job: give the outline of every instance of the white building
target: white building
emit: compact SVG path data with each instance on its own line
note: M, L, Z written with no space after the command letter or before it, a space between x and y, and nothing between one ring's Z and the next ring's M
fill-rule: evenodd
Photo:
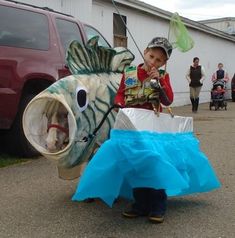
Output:
M218 30L205 25L201 23L190 20L186 18L182 18L192 37L195 43L194 48L185 53L179 52L176 48L173 52L167 66L167 70L170 74L172 85L175 95L174 106L184 105L190 103L189 96L189 90L187 81L185 77L186 72L192 62L192 58L196 56L200 58L200 62L204 67L207 75L200 97L200 102L207 102L210 100L211 78L212 74L217 68L218 63L222 61L231 78L235 71L235 65L234 61L235 49L235 37ZM91 24L101 32L112 45L117 42L124 44L135 54L136 58L134 63L141 63L143 60L127 30L119 26L123 25L118 20L118 13L111 0L43 0L39 1L35 0L22 0L22 2L53 8L55 10L70 14L83 21ZM168 37L169 23L172 13L139 1L133 0L116 0L115 2L121 15L123 16L127 26L139 48L143 51L149 41L155 36L161 36ZM230 89L230 83L227 88ZM230 98L230 91L228 94Z
M223 31L234 36L235 36L235 17L228 17L224 18L220 18L207 20L200 21L200 23L202 23L206 25L221 31Z

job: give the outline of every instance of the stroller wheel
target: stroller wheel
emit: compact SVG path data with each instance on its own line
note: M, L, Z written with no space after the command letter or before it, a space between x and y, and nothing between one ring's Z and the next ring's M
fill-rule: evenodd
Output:
M227 102L224 102L224 107L226 111L227 109Z

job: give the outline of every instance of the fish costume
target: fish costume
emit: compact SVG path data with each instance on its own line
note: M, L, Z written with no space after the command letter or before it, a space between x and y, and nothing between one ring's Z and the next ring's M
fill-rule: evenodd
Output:
M158 117L155 111L137 108L125 108L118 111L113 129L111 129L110 138L104 142L88 164L79 182L75 193L72 198L73 201L80 201L90 198L101 198L108 206L112 207L113 203L119 196L133 201L133 189L138 188L142 188L165 189L167 196L180 196L210 191L219 188L221 185L209 161L206 156L200 149L200 145L198 140L193 133L193 118L189 117L171 116L173 115L161 113ZM194 44L192 38L188 36L187 30L180 20L179 15L175 13L170 23L170 29L169 36L174 47L177 47L180 51L185 52L192 48Z
M99 131L94 136L94 132L104 117L113 101L121 79L124 68L129 65L134 59L134 55L127 49L122 47L110 48L98 46L98 36L89 40L85 46L76 41L71 43L67 53L67 63L72 75L59 80L46 89L34 98L27 106L24 112L23 119L23 128L26 137L33 146L36 149L45 157L56 162L60 172L68 170L68 173L76 173L73 175L65 175L69 178L75 178L79 176L79 169L71 172L76 168L89 159L95 148L106 140L114 123L116 113L113 109L107 116ZM67 141L63 146L58 146L58 134L63 134L68 136ZM63 121L58 118L58 111L63 111L63 116L66 120L68 126L62 125ZM49 132L54 131L54 136Z

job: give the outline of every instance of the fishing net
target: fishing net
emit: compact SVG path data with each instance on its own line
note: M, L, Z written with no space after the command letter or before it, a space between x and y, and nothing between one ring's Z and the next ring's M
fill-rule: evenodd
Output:
M63 179L69 180L74 179L80 176L86 163L80 163L79 165L72 168L65 168L59 164L60 159L67 157L72 157L68 154L71 150L75 140L76 135L75 133L77 128L75 119L71 110L67 105L63 94L51 94L45 91L35 97L28 105L25 110L23 118L23 125L25 136L35 149L39 152L46 158L56 162L56 165L58 169L58 176ZM68 119L69 133L69 140L65 147L57 150L58 151L51 152L48 150L46 141L48 137L48 126L51 122L52 115L58 110L59 105L63 106L67 110L68 114L67 119Z
M25 135L28 140L32 145L35 149L47 158L57 161L61 158L65 157L68 153L75 139L76 123L74 116L71 110L66 103L64 95L60 94L51 94L45 91L33 98L27 106L24 113L23 118L23 127ZM48 126L51 122L52 115L58 110L59 105L63 106L67 112L68 127L69 133L69 140L64 148L58 148L58 150L52 152L48 150L46 140L48 136Z
M182 52L186 52L193 48L194 44L194 42L187 29L181 20L180 15L179 17L178 13L174 13L170 21L169 32L168 38L173 47L174 48L178 48L178 50Z

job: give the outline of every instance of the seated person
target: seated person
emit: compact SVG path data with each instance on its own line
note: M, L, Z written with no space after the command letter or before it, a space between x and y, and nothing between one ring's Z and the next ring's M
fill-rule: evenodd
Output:
M217 99L221 98L224 94L225 92L224 88L220 85L218 85L212 92L212 97L213 99Z

